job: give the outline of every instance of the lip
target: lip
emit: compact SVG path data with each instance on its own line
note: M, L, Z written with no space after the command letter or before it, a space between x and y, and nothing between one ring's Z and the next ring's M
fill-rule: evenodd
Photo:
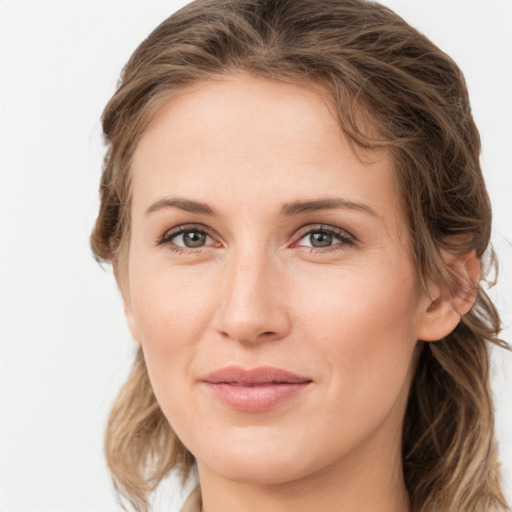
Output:
M312 383L312 379L275 367L260 367L248 370L235 366L231 366L214 371L202 380L216 398L225 405L238 411L251 412L262 412L276 407L282 403L294 397L304 390Z

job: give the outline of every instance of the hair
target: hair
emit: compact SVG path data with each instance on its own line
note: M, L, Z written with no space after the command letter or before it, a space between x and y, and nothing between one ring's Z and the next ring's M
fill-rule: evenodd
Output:
M471 286L477 301L451 334L436 343L419 342L419 354L403 425L403 469L412 512L509 510L502 494L494 434L494 414L489 382L489 345L508 346L499 338L500 316L483 289L488 273L495 268L494 254L490 245L491 209L479 162L480 138L472 117L464 77L453 60L386 6L363 0L196 0L166 19L138 47L123 70L120 85L103 112L103 129L107 148L100 188L101 205L90 243L97 260L112 262L122 290L127 261L130 235L130 164L136 145L158 108L174 93L194 82L214 80L235 71L322 89L329 98L341 129L355 149L385 149L393 158L398 188L405 206L414 259L422 284L433 281L452 291ZM150 494L172 469L186 479L195 464L193 455L181 444L161 411L152 390L141 349L139 348L130 374L113 407L106 430L106 456L116 490L138 511L148 511ZM483 275L477 284L462 281L442 253L463 254L473 251L483 264Z

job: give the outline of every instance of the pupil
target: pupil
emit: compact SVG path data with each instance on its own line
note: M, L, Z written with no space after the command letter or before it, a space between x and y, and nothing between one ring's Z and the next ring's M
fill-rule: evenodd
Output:
M186 232L184 235L184 244L188 247L193 247L191 248L203 246L206 238L206 234L205 233L197 232L191 231L193 232Z
M331 245L332 243L332 235L328 233L322 232L315 232L317 233L312 233L310 236L310 241L312 246L315 247L326 247Z

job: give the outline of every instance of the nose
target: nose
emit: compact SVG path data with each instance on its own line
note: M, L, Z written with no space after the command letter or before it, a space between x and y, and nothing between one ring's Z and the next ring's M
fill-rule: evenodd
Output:
M240 256L233 255L228 261L224 262L223 283L219 291L220 299L215 321L215 328L221 335L247 345L269 341L275 341L286 337L290 331L290 317L287 305L286 286L284 274L277 261L262 251L258 254L253 253Z

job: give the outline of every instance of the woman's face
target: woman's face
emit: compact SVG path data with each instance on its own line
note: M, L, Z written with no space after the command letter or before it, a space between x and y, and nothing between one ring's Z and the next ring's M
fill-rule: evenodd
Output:
M393 176L392 162L385 153L364 156L365 164L353 154L323 98L314 90L239 73L214 82L197 83L166 102L136 147L133 162L132 230L129 253L126 314L133 336L143 349L152 385L161 408L177 435L197 459L200 476L211 475L223 479L257 483L287 482L328 471L348 474L362 464L392 472L399 467L401 426L413 369L413 357L429 301L422 292L411 257L410 242Z

